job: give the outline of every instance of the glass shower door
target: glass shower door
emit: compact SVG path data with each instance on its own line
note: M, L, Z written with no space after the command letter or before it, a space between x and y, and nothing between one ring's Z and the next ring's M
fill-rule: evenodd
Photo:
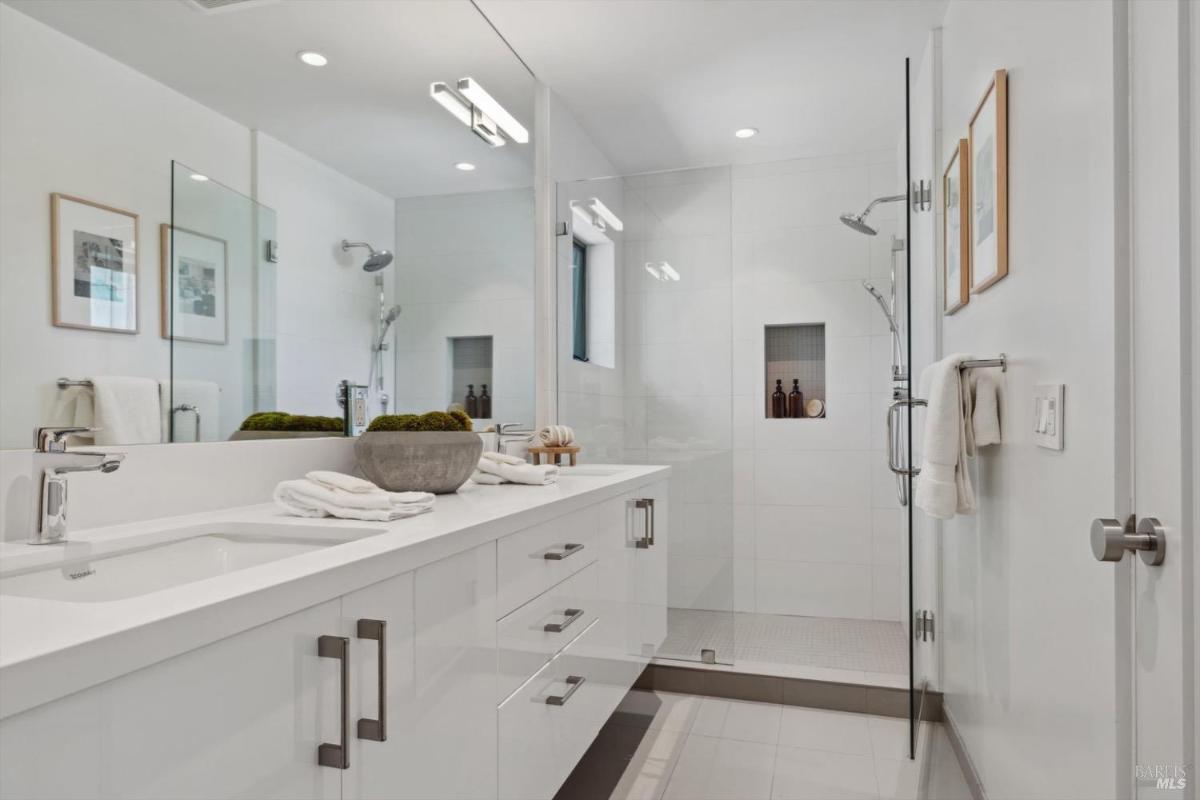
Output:
M724 665L734 662L735 624L734 613L735 531L731 305L731 177L727 167L562 183L557 187L557 422L574 428L582 448L581 463L667 464L673 468L666 522L660 512L657 550L633 552L632 558L667 558L668 586L630 586L631 603L646 595L666 604L666 632L654 648L657 658ZM635 644L645 656L643 641Z

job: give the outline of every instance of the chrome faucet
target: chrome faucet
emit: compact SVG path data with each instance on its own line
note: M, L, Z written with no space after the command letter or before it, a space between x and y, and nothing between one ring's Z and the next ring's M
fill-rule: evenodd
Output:
M495 426L497 453L506 454L506 446L510 443L532 443L535 433L529 429L519 428L523 423L500 423Z
M47 427L37 429L35 437L34 465L42 470L41 500L38 529L28 541L35 545L65 542L68 529L67 500L67 475L76 472L95 472L110 473L118 469L125 454L66 450L66 438L72 434L95 433L98 429L82 427Z

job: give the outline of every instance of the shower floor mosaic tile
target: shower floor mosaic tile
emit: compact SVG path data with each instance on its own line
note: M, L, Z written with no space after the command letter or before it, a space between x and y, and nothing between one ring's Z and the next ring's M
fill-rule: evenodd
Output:
M736 671L758 671L801 677L822 677L812 670L841 670L850 673L842 677L851 682L861 682L865 673L870 683L898 683L887 676L906 679L908 666L907 639L900 622L712 611L671 608L668 612L668 636L660 652L660 658L700 661L702 650L714 650L718 664L732 665Z

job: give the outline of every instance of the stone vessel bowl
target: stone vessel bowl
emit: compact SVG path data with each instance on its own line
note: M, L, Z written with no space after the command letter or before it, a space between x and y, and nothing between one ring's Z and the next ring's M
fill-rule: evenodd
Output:
M368 480L389 491L421 491L439 494L454 492L471 477L483 450L483 440L473 432L416 432L376 431L361 434L355 443L355 453L359 469Z

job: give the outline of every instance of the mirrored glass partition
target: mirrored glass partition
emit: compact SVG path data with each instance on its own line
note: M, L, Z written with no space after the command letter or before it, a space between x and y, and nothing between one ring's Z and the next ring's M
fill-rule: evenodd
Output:
M0 225L0 448L29 448L35 425L75 424L106 429L72 443L119 445L341 434L343 381L361 396L364 422L380 414L472 406L476 418L533 424L534 78L469 0L422 3L335 0L250 4L212 14L178 2L14 0L1 4ZM459 112L485 95L517 121L500 130L473 128ZM286 430L238 430L257 411L326 418ZM299 60L293 40L327 48L321 68ZM355 31L351 48L330 31ZM263 37L263 30L288 31L287 39Z

